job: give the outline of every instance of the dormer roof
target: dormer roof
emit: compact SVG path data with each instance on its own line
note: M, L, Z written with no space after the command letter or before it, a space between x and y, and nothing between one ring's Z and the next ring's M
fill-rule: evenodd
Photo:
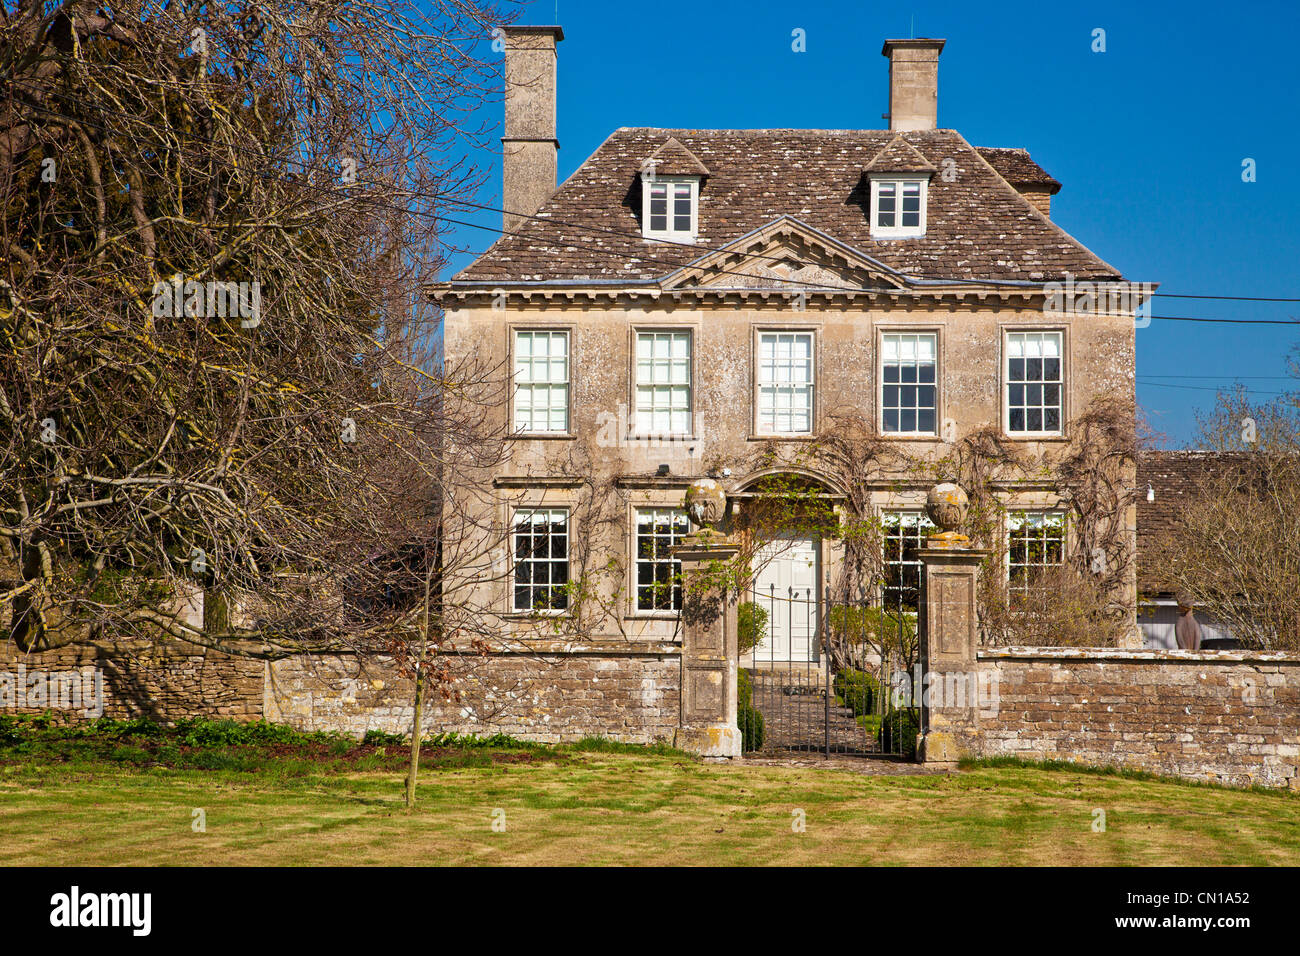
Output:
M694 154L675 138L671 136L652 153L643 165L643 169L652 166L657 176L692 176L705 177L709 175L709 170Z
M931 163L914 147L905 140L902 135L895 135L891 141L864 167L868 173L933 173L938 168Z

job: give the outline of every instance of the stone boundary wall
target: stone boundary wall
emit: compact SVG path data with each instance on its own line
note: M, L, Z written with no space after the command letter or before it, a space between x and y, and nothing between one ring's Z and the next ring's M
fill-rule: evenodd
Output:
M52 712L56 717L77 720L98 716L121 719L145 717L161 723L198 716L252 721L263 716L264 662L201 650L109 648L94 646L71 646L40 653L24 654L8 641L0 643L0 714ZM48 699L52 679L61 683L76 682L77 688L62 689L64 700ZM18 688L20 676L26 687ZM102 714L95 712L102 703Z
M962 742L978 756L1007 756L1139 769L1203 781L1300 789L1300 654L1275 652L1036 648L1003 648L978 651L981 676L997 680L997 707L980 709L977 729Z
M985 683L996 680L997 706L979 708L976 726L961 738L962 748L978 756L1007 756L1139 769L1203 781L1300 789L1300 654L1056 648L1003 648L978 651L978 666ZM82 689L91 688L95 671L101 675L104 717L146 717L163 722L196 716L281 722L303 730L331 730L359 737L372 728L407 735L412 719L411 683L386 660L338 656L299 657L267 663L213 653L152 650L131 656L120 649L76 647L25 655L0 643L0 714L53 712L72 721L86 718L89 700L76 709L56 708L47 700L14 701L17 675L82 675ZM544 654L494 653L451 657L453 700L435 696L426 709L426 733L501 734L542 742L564 742L595 734L630 743L671 741L680 723L680 656L666 647Z
M544 743L570 742L587 736L602 736L629 743L671 741L680 721L680 655L673 653L624 652L617 654L579 653L541 656L513 653L458 655L450 660L453 679L446 689L455 696L445 700L436 691L425 704L424 734L451 733L484 736L500 733ZM355 657L321 656L275 661L266 672L266 719L306 730L332 730L360 737L370 729L409 735L413 721L413 681L398 674L390 661L379 657L363 664Z
M42 653L22 654L10 643L0 643L0 714L52 712L58 720L147 717L162 723L194 717L273 721L304 730L336 731L359 737L371 729L409 735L413 719L413 683L398 673L390 658L337 655L303 656L268 662L201 651L111 649L79 645ZM671 742L678 727L680 707L680 652L657 645L652 649L579 650L564 654L512 653L464 654L445 657L452 677L449 700L436 691L425 706L424 733L505 734L549 744L599 735L630 743ZM61 702L50 693L51 679L69 685Z

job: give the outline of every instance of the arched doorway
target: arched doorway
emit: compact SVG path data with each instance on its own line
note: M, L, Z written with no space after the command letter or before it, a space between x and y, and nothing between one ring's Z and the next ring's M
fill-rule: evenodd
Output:
M756 643L742 659L742 666L812 671L822 658L819 633L828 544L838 537L839 521L837 506L844 496L824 477L805 470L783 469L749 475L731 494L738 511L735 523L748 550L751 575L746 601L756 607L764 627Z
M749 565L750 579L736 618L740 621L739 703L749 702L757 716L746 717L743 706L737 717L748 750L781 751L794 750L869 756L904 755L904 738L916 736L893 701L894 672L886 676L882 655L873 662L850 650L883 646L886 626L878 592L890 582L873 571L868 593L849 596L843 578L847 565L845 528L861 535L864 523L846 512L847 500L833 482L810 472L785 470L747 477L732 490L734 527ZM759 619L762 633L746 642L745 620ZM760 728L757 733L745 733L746 723Z

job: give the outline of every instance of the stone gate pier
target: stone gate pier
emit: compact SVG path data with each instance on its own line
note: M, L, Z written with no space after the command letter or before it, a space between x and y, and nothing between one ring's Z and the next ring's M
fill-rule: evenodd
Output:
M959 486L946 482L932 487L927 500L927 513L939 530L928 538L918 551L923 566L919 624L921 677L920 697L921 713L917 758L926 764L955 767L961 754L974 751L974 739L978 736L982 690L978 658L977 580L981 563L990 552L972 547L969 537L959 530L966 518L967 496Z
M685 501L687 513L698 529L672 551L681 564L683 585L680 725L675 734L673 746L714 759L739 758L742 754L742 737L737 725L738 636L736 590L728 585L727 565L739 553L739 545L729 536L716 529L724 515L726 499L720 485L711 479L700 479L687 489Z

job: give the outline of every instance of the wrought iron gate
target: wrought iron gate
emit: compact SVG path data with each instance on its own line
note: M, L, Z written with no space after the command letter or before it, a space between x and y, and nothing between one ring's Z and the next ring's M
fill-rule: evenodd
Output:
M751 589L747 600L766 614L767 638L743 655L738 720L747 751L798 751L914 758L919 715L912 704L912 675L907 661L893 651L862 654L849 666L843 655L830 653L834 630L865 626L862 621L887 621L886 613L878 607L829 602L812 588L788 588L780 595L774 586L765 590ZM901 607L896 612L897 633L914 626ZM787 634L772 633L787 628ZM799 637L808 635L806 645Z

